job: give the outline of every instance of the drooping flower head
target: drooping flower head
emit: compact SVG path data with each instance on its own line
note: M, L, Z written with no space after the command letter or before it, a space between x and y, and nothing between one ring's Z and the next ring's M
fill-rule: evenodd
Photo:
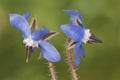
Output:
M72 43L71 41L70 47L71 49L71 46L74 47L75 54L74 57L75 64L78 65L80 64L80 56L84 57L85 55L84 50L82 46L82 44L91 43L95 42L99 42L100 44L101 40L97 39L90 31L89 29L86 29L83 23L83 20L81 16L77 11L71 10L66 10L64 11L70 15L70 24L61 25L60 27L63 32L72 40L74 41Z
M28 62L29 58L35 47L40 48L42 53L42 56L49 61L56 62L60 61L60 57L59 53L54 46L53 46L49 43L46 41L52 36L56 35L56 32L50 32L47 28L43 26L40 31L39 29L38 31L37 26L37 22L35 18L34 17L32 21L30 25L27 20L30 14L29 12L23 15L15 14L9 14L10 22L11 25L19 30L22 34L24 39L23 42L25 44L26 50L26 62Z

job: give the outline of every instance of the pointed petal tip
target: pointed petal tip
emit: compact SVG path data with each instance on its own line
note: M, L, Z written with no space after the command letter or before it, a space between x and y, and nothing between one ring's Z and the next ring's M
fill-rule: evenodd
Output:
M51 61L51 62L60 62L61 61L61 58L60 57L54 58L55 59L51 58L51 59L48 59L46 58L48 61ZM45 57L44 57L45 58Z
M23 15L27 20L30 15L30 12L27 12Z
M47 58L45 58L49 61L54 62L60 62L61 60L61 58L59 54L55 57Z
M61 60L62 59L57 59L55 60L50 60L48 61L55 62L60 62Z
M63 27L61 24L60 27L61 31Z
M42 26L41 31L42 31L47 34L50 32L45 26Z
M64 10L64 12L68 13L74 10Z
M10 22L11 22L11 20L12 14L8 14Z
M79 63L80 64L75 63L75 66L79 66L81 64Z
M75 60L75 66L79 66L80 65L80 61L76 62Z
M29 14L30 16L30 11L29 11L24 14Z
M79 55L75 55L74 62L75 66L78 66L80 63L80 56Z
M59 57L53 62L60 62L61 61L61 57Z
M8 14L9 18L11 19L15 17L17 15L15 14Z
M63 31L64 30L66 26L64 25L60 25L60 29Z
M78 14L78 12L74 10L64 10L64 12L71 15Z
M64 12L71 15L71 11L73 10L64 10Z
M47 26L42 26L41 30L49 30L45 27Z

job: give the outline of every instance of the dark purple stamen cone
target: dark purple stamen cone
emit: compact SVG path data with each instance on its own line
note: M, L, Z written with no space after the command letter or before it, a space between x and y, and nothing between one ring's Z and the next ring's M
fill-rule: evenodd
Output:
M27 46L26 49L26 63L28 63L30 57L33 51L33 47L29 46Z
M96 38L94 34L93 33L90 37L90 40L89 38L88 43L94 43L92 42L101 43L103 42L97 38Z

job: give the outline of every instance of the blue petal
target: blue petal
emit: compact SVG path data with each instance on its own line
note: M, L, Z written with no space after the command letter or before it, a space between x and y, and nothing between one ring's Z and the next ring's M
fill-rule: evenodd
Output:
M78 54L79 52L79 56L85 57L85 53L83 47L82 48L82 43L80 42L78 43L77 44L76 42L75 47L77 51Z
M36 41L40 40L42 36L41 33L41 31L39 30L35 30L32 34L32 39Z
M78 18L80 23L82 23L82 27L84 27L83 22L82 16L76 11L72 10L63 10L70 15L70 20L71 24L77 25L76 22L76 18Z
M80 56L84 57L85 56L84 49L82 47L82 43L80 42L81 43L76 43L75 46L75 64L78 65L80 64Z
M45 41L43 41L39 43L39 47L41 48L42 56L49 61L55 62L59 62L61 59L59 53L56 49L56 48L52 46L52 45Z
M50 32L47 28L43 26L41 29L41 38L43 38L43 36L44 36Z
M78 66L80 63L80 58L79 54L75 51L74 60L76 66Z
M44 36L49 33L49 30L47 28L43 27L42 28L41 30L36 30L36 31L32 33L32 39L36 41L37 41L43 38L43 36Z
M75 61L75 65L78 66L80 64L80 60L79 51L79 44L76 44L75 47L75 53L74 57Z
M29 38L27 37L31 34L28 22L27 21L24 16L23 16L16 14L9 14L10 20L10 24L22 32L24 38Z
M30 12L28 12L23 15L27 20L30 15Z
M82 44L79 48L79 50L80 54L79 52L80 56L85 57L84 47L83 49Z
M80 27L73 25L61 25L60 27L63 32L69 37L76 42L80 42L82 39L84 35L84 29Z
M43 35L43 36L49 33L50 32L47 28L43 26L41 30L41 31Z

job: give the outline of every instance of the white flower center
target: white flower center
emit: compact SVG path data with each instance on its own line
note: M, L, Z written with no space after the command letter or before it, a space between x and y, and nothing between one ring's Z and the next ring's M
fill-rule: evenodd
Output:
M85 29L84 32L85 33L83 39L82 38L83 43L85 43L86 44L89 39L91 35L90 30L89 29Z
M38 47L38 43L40 42L32 40L32 38L30 37L25 39L24 38L23 42L25 45L26 46Z

